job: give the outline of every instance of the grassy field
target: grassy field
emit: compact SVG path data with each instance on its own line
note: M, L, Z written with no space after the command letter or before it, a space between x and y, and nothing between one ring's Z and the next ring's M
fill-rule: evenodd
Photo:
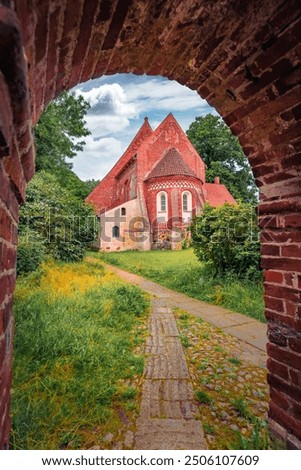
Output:
M261 282L253 282L245 280L239 280L232 277L225 278L213 279L199 262L195 256L192 249L177 251L154 251L144 252L132 251L113 253L95 253L91 255L100 258L106 262L126 270L143 276L167 287L178 291L200 300L226 307L234 311L248 315L260 321L265 322L264 314L263 291L263 287Z
M76 264L47 264L42 266L39 271L29 276L18 279L15 302L14 380L12 394L12 424L11 449L86 449L96 445L100 448L109 449L122 439L122 433L134 426L139 406L144 359L142 353L142 347L146 333L146 322L149 300L137 287L128 285L111 273L105 271L102 263L88 258L85 262Z

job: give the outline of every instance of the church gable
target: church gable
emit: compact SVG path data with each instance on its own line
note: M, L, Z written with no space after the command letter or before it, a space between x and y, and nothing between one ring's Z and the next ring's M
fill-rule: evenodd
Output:
M138 180L142 181L150 172L163 156L168 148L175 148L181 156L184 161L200 180L204 182L205 180L205 165L186 135L175 119L173 115L169 114L164 120L148 138L144 142L141 146L138 153Z

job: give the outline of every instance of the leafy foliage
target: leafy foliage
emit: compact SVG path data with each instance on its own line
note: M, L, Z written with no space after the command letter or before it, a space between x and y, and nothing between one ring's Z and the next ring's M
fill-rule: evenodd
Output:
M85 248L93 242L98 232L98 224L93 208L81 201L59 184L55 175L40 170L28 185L27 194L27 202L20 210L20 232L23 243L20 248L18 273L31 271L37 263L29 262L27 268L25 263L24 246L28 251L28 257L30 257L30 248L39 241L38 247L44 246L47 254L64 261L77 261L83 258Z
M209 114L203 117L197 117L187 131L187 135L207 166L206 179L209 182L213 182L215 176L219 176L222 183L226 185L233 197L244 202L256 203L257 199L257 191L248 161L244 154L237 138L233 135L231 131L225 124L220 117Z
M36 270L45 258L46 254L45 246L43 242L37 238L36 240L30 239L30 233L24 231L23 235L19 237L17 257L17 274L29 273Z
M223 206L214 208L206 204L203 213L195 218L192 227L192 235L194 251L199 260L208 264L216 275L222 275L233 272L236 277L259 277L260 249L258 235L258 230L254 208L246 204L241 204L236 206L226 204Z
M86 128L86 124L84 118L90 106L81 96L77 96L73 93L63 92L57 99L51 102L41 116L35 127L35 140L37 148L36 161L36 171L44 170L49 171L59 168L71 168L72 164L66 161L67 158L72 159L78 151L83 150L85 141L79 139L90 134L90 131Z
M20 237L21 243L18 256L18 274L35 270L45 254L66 261L77 261L82 260L86 246L91 244L97 235L98 225L95 215L91 207L84 204L84 199L99 182L94 180L83 182L72 170L72 164L68 161L73 158L77 152L83 150L84 142L81 138L90 134L84 119L89 105L81 96L64 92L46 108L35 128L35 139L37 148L36 163L36 175L28 186L26 204L22 207L20 217Z

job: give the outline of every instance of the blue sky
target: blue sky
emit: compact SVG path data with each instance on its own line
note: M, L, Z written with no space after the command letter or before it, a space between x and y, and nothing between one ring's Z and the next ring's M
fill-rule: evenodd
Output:
M87 126L92 134L86 138L86 144L83 152L79 153L72 161L75 173L82 179L102 179L124 152L142 124L145 116L149 117L149 122L153 129L159 125L169 112L171 111L185 132L195 117L211 113L216 113L214 109L194 91L175 82L158 76L138 76L131 74L118 74L111 76L104 76L98 79L89 81L74 88L77 94L82 94L86 100L90 103L91 107L86 116Z

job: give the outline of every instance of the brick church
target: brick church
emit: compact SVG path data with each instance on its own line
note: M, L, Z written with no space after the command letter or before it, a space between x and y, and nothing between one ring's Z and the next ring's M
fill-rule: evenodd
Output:
M189 225L193 217L201 211L206 202L213 206L219 206L225 203L235 204L235 200L224 185L221 184L217 176L214 183L207 183L205 179L205 164L171 113L170 113L154 131L151 127L147 118L125 152L105 177L86 199L94 205L100 220L101 230L99 244L100 249L106 251L129 250L127 249L148 250L155 248L166 248L179 249L184 238L189 236Z

